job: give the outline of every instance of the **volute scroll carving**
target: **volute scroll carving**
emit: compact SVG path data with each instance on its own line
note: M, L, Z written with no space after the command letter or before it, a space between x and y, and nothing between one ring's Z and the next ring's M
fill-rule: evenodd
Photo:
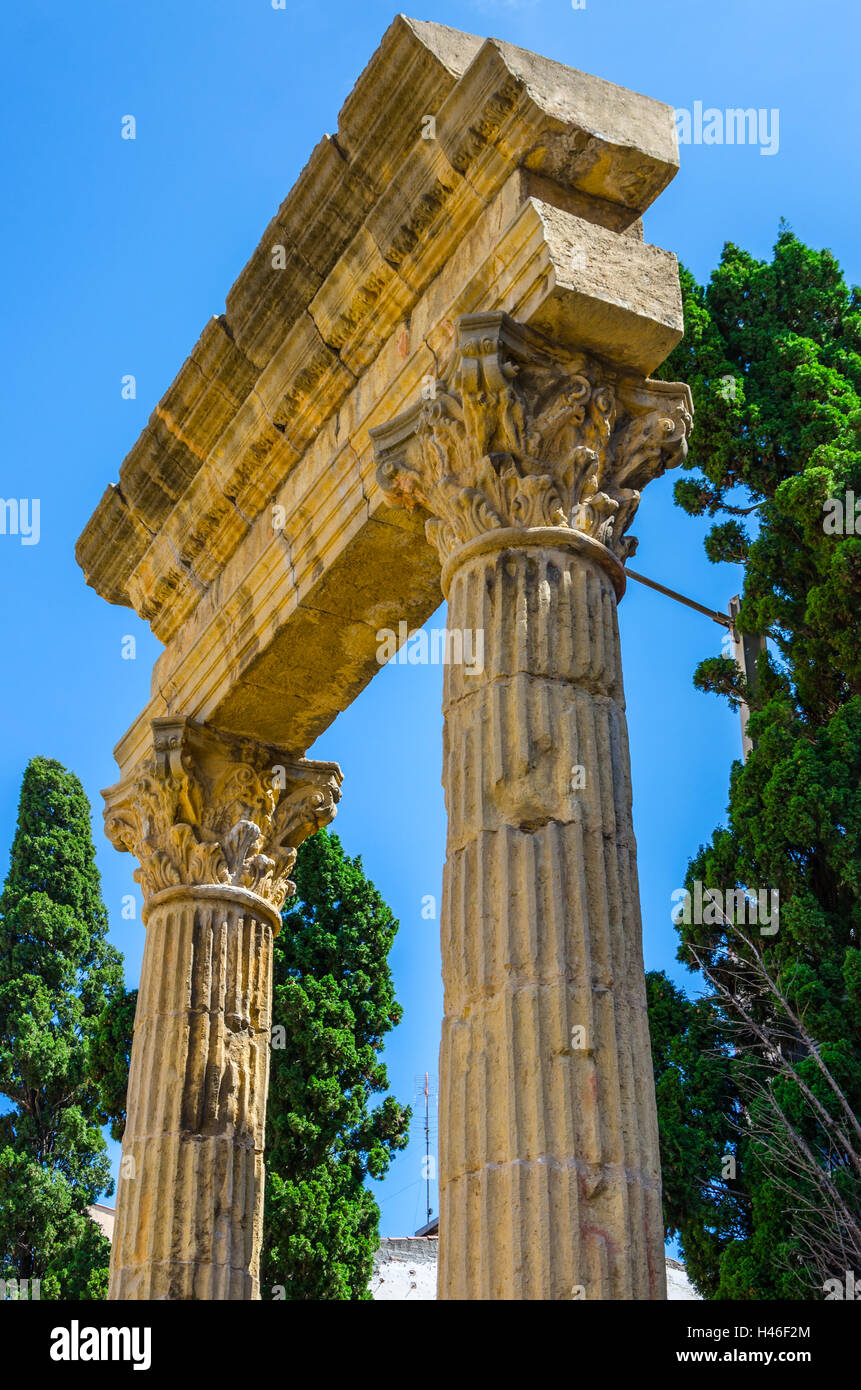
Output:
M622 562L635 552L637 541L627 534L645 484L685 459L694 410L687 385L633 378L584 353L562 355L544 339L500 313L465 315L457 321L455 347L444 375L425 389L425 398L388 424L371 430L378 462L377 481L391 503L411 510L419 504L430 513L425 531L444 564L463 544L497 528L564 527L598 540Z
M134 876L141 886L145 902L161 890L181 886L223 885L246 889L263 898L278 913L295 886L289 877L300 843L335 817L342 779L337 764L295 758L252 740L229 735L189 719L162 718L153 721L153 754L138 766L130 778L105 791L105 831L115 848L132 852L141 863Z

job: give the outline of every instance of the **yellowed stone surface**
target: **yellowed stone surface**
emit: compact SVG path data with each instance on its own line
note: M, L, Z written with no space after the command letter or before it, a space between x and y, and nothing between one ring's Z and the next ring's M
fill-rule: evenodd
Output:
M671 107L505 44L398 17L340 113L337 140L323 139L227 299L226 313L212 319L80 538L77 555L88 579L107 599L134 606L167 645L153 672L152 701L117 749L124 771L145 755L151 719L179 712L301 752L375 673L378 628L424 622L439 601L438 565L418 526L388 509L377 485L369 432L418 399L426 376L438 375L452 347L454 319L463 314L498 309L545 329L559 342L601 351L640 373L654 369L681 334L681 306L675 257L643 244L640 215L672 177L678 160ZM284 248L285 269L272 265L276 247ZM426 115L435 119L435 138L426 140Z
M628 760L615 610L641 487L682 458L691 417L687 388L647 380L683 332L676 258L644 242L641 217L679 164L671 107L501 42L398 16L340 112L337 135L322 139L255 250L93 513L76 550L87 580L109 601L134 607L166 645L154 668L150 701L115 748L122 781L107 794L109 834L141 859L149 931L131 1081L128 1149L147 1177L121 1190L113 1297L256 1297L268 982L279 869L277 808L240 808L218 779L226 756L259 771L276 750L298 802L318 775L300 756L376 673L379 629L419 626L448 594L451 628L487 624L485 673L446 669L446 786L449 838L442 931L446 1008L442 1056L442 1296L453 1297L663 1297L659 1177L644 1001ZM175 801L186 776L208 786L206 806ZM170 727L186 751L171 773L159 750ZM571 794L569 760L586 768L586 786Z
M445 1011L440 1062L440 1297L451 1299L656 1299L665 1297L659 1150L649 1047L628 749L616 607L625 585L622 560L634 544L627 534L643 485L685 456L692 409L687 387L632 378L582 353L567 355L501 314L480 314L460 319L450 369L427 400L376 433L380 483L393 500L429 513L425 528L442 561L450 630L483 635L483 668L445 667L443 779L449 820L441 925Z
M272 940L280 925L280 908L293 886L288 876L301 841L332 819L340 792L340 770L333 764L293 761L276 750L229 737L193 722L164 720L153 726L153 753L127 782L106 791L106 830L114 845L138 856L147 935L136 1014L108 1296L114 1299L233 1300L259 1298L259 1263L264 1184L263 1157L271 1023Z

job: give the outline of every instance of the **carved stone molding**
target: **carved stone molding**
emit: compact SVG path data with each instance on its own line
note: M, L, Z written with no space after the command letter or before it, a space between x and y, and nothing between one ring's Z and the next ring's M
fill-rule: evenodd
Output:
M386 425L370 430L378 460L377 481L393 505L422 506L430 513L425 532L444 564L462 545L497 528L563 527L588 536L604 545L622 562L635 552L637 541L626 533L636 511L644 485L685 459L694 408L687 385L631 377L586 354L557 354L547 340L498 312L464 315L458 319L454 351L442 378L425 384L422 400Z
M277 913L295 886L289 878L300 843L335 817L342 776L337 764L295 758L255 741L227 735L191 719L163 718L153 720L153 755L140 764L130 778L105 791L105 831L115 848L133 853L141 863L134 876L141 886L146 904L155 894L171 888L221 885L254 892Z

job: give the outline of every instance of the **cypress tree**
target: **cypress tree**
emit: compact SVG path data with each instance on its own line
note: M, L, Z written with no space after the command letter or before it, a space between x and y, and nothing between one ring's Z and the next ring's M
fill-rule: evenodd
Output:
M704 543L709 559L745 565L739 629L768 637L754 689L725 658L709 658L696 670L695 685L749 705L753 752L731 770L727 819L690 863L685 887L778 892L779 930L764 935L745 912L703 914L705 921L680 923L680 960L704 970L712 989L712 1021L722 1032L738 1101L736 1133L727 1119L727 1143L737 1141L739 1188L747 1198L744 1230L725 1242L710 1287L717 1298L822 1298L823 1281L861 1259L861 568L861 538L848 518L852 496L861 498L861 290L848 289L833 254L806 247L783 225L770 261L759 261L730 243L705 289L683 273L686 332L661 374L689 381L695 399L696 425L686 467L699 473L676 484L676 500L689 514L721 517ZM697 1125L713 1087L699 1068L686 1082L687 1123ZM671 1183L668 1195L667 1225L683 1226ZM714 1199L710 1228L721 1230L719 1199ZM842 527L834 526L831 498L840 501ZM699 1171L704 1200L715 1174ZM727 1062L716 1047L714 1064L722 1070Z
M376 888L364 875L360 858L346 857L337 836L320 831L301 846L293 875L298 890L283 912L283 928L275 942L272 1062L266 1126L266 1187L261 1281L265 1297L324 1300L365 1299L379 1237L379 1209L364 1180L384 1177L394 1153L408 1143L410 1111L390 1096L372 1108L371 1097L388 1090L386 1068L379 1058L387 1032L398 1023L402 1012L395 999L388 958L398 924Z
M708 999L692 1001L661 972L649 971L646 976L648 1008L658 1114L666 1237L679 1237L689 1277L703 1296L713 1298L720 1284L720 1260L730 1241L744 1238L748 1230L746 1196L734 1175L737 1170L736 1135L741 1107L731 1068L731 1058L723 1024Z
M0 1116L0 1278L41 1280L41 1298L74 1299L104 1297L110 1246L86 1212L87 1206L112 1191L106 1145L100 1129L99 1089L90 1069L90 1046L101 1012L123 989L121 956L107 941L108 922L95 863L89 804L78 779L55 761L36 756L24 774L9 870L0 900L0 1093L12 1107Z

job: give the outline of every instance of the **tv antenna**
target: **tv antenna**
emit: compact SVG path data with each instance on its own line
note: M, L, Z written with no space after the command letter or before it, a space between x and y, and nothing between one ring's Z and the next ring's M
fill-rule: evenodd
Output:
M431 1100L437 1100L437 1094L429 1078L429 1073L425 1072L423 1076L415 1077L415 1084L416 1099L424 1098L424 1106L425 1162L424 1167L424 1172L426 1183L426 1214L427 1222L431 1223L432 1211L430 1192L432 1160L430 1154Z

